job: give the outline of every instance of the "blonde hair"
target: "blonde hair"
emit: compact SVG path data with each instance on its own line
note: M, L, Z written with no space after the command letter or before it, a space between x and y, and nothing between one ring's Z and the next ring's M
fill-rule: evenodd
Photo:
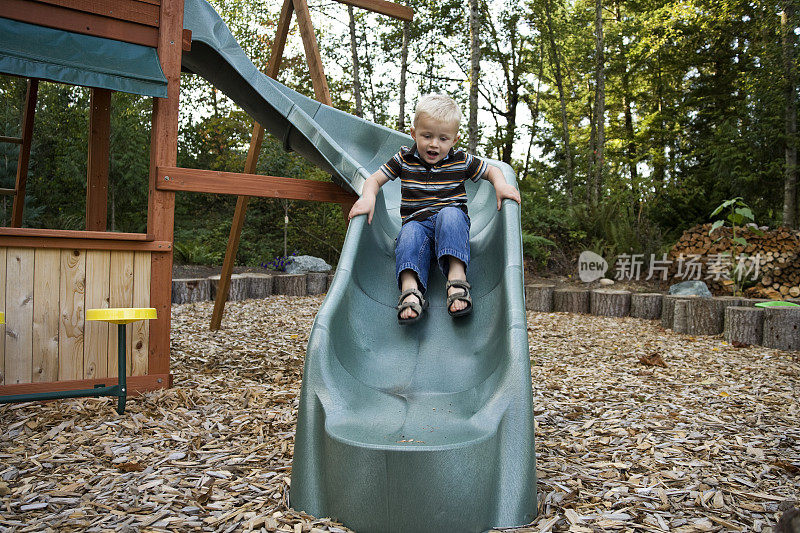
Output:
M455 124L457 129L460 126L462 114L456 102L450 96L443 94L428 94L419 99L415 109L413 124L416 127L419 117L424 115L442 123Z

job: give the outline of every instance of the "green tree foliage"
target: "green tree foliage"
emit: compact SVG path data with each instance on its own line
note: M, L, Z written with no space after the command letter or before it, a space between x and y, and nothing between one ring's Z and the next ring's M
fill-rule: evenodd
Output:
M603 183L596 206L586 206L598 131L594 113L596 89L595 8L594 0L545 0L537 1L481 0L480 154L509 162L517 171L523 195L523 228L539 259L558 256L538 239L547 237L564 249L588 247L613 253L658 253L685 228L703 221L725 198L742 197L762 224L778 224L783 204L786 99L780 13L786 10L790 29L798 33L797 9L786 9L786 2L759 0L603 0L605 123ZM81 229L84 215L88 90L43 83L40 92L25 225ZM447 91L467 110L470 57L468 0L405 0L416 14L409 26L409 62L404 123L408 125L419 94ZM235 104L203 81L187 74L183 77L178 165L226 171L242 171L253 123ZM112 120L109 225L119 231L143 231L145 226L151 100L115 93ZM355 28L365 118L392 127L398 124L403 22L356 9ZM176 251L185 260L219 261L223 255L235 202L232 196L180 193L176 201ZM335 107L354 111L349 26L346 5L322 0L309 4ZM256 67L266 69L282 3L258 0L211 0ZM346 227L338 206L295 202L289 203L288 250L310 253L335 261ZM254 265L283 254L284 202L256 199L250 203L238 261ZM324 180L328 177L268 137L260 157L258 173ZM314 96L298 31L293 23L278 80L304 94ZM18 135L25 82L0 76L0 135ZM0 186L13 187L17 146L0 144Z

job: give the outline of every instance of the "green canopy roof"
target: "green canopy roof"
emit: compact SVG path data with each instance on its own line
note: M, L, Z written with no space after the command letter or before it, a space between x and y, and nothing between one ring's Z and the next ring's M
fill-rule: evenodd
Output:
M167 81L163 74L154 48L39 26L11 20L0 17L0 73L48 80L82 86L102 88L154 97L167 97Z

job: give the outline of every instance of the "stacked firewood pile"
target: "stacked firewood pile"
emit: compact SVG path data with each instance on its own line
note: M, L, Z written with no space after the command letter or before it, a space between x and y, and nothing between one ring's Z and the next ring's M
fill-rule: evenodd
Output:
M739 257L729 258L733 234L731 228L721 227L709 235L711 223L696 226L685 231L668 255L671 262L669 273L673 283L693 279L703 280L715 294L732 294L734 282L728 274L736 264L741 264L740 270L746 286L752 285L752 281L757 281L756 285L748 287L746 296L776 299L795 298L800 296L800 231L782 227L770 230L765 227L759 229L764 233L760 235L747 228L737 229L737 236L745 239L747 245L738 249Z

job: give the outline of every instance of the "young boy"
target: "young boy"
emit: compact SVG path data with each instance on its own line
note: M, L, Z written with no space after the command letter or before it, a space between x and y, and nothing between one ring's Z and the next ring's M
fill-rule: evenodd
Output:
M398 305L398 320L402 325L418 321L427 305L423 295L426 291L431 257L434 253L439 266L447 280L447 307L451 316L462 316L471 312L472 304L469 285L465 279L470 256L469 243L470 222L467 211L467 197L463 181L486 179L495 187L498 211L504 199L508 198L520 203L520 194L514 186L507 184L501 171L477 157L453 148L459 139L461 112L454 100L447 95L433 94L422 97L416 106L411 135L416 144L410 148L404 147L389 161L367 179L360 198L352 207L349 218L366 213L371 224L377 192L386 182L399 177L401 181L401 209L402 227L396 243L396 273L401 293Z

